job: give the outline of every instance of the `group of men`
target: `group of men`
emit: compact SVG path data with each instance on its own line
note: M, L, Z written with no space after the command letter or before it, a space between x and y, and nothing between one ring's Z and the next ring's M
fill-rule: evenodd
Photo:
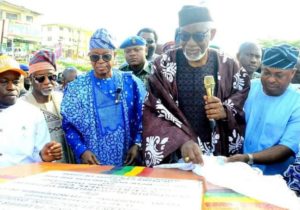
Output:
M237 58L239 62L208 46L216 33L208 7L184 6L179 13L179 27L178 38L180 42L179 48L169 50L154 60L149 60L149 55L153 56L154 52L149 39L158 40L148 29L128 38L120 46L124 50L127 63L119 69L113 67L116 51L116 46L110 33L105 28L98 29L91 38L89 56L93 69L65 86L62 102L53 92L56 66L52 54L46 51L41 51L30 61L29 76L33 85L33 91L22 99L40 108L45 117L52 138L61 143L46 143L50 141L50 136L36 135L36 128L32 128L28 139L23 138L29 130L27 126L35 127L36 122L32 116L29 121L25 114L33 115L21 99L17 100L19 76L25 73L15 65L2 64L9 57L2 55L0 59L0 84L1 88L0 103L0 136L7 133L6 128L12 130L2 116L10 110L6 117L10 119L14 113L25 117L16 123L15 129L19 129L14 140L19 143L7 145L11 139L5 136L7 147L0 146L0 164L3 165L7 151L26 148L41 154L37 157L33 152L32 162L40 160L49 161L60 159L61 152L71 149L77 163L112 165L120 166L124 165L143 164L150 167L163 163L175 163L181 159L198 164L204 164L202 154L226 156L228 162L241 161L260 168L264 174L282 174L289 167L285 174L290 183L299 187L295 181L295 157L298 152L300 125L300 92L290 84L297 70L299 50L289 45L279 45L264 49L263 54L258 46L252 43L244 43L240 48ZM32 144L36 142L34 138L39 138L42 143L37 146ZM46 131L45 122L37 124ZM254 79L260 67L260 79ZM41 119L41 113L36 112L36 119Z

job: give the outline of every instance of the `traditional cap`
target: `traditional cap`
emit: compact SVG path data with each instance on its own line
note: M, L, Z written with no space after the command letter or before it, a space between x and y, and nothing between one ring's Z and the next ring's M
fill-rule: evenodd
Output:
M209 11L207 7L203 7L188 5L186 5L182 7L182 8L179 12L179 25L180 27L191 24L201 22L207 22L212 21L212 19Z
M123 42L120 46L121 49L124 49L128 47L137 46L146 46L146 42L145 39L141 38L143 37L137 36L131 36L129 37L123 41Z
M53 52L46 50L41 50L37 52L36 52L29 62L29 75L37 71L46 70L56 70L56 66L55 55Z
M7 71L13 71L17 72L22 75L27 76L26 72L21 69L17 61L10 57L6 55L0 55L0 73L3 73Z
M264 66L286 70L287 69L294 69L297 63L299 54L299 50L296 48L290 45L286 44L281 44L283 45L274 46L270 48L265 49L263 56L262 63Z
M98 48L105 49L109 49L113 50L116 49L114 42L114 41L111 34L105 29L103 28L99 28L101 29L97 29L92 36L90 40L89 47L90 50Z

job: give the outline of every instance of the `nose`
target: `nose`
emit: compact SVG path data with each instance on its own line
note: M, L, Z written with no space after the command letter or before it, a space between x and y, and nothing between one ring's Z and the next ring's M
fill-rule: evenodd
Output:
M17 88L16 85L12 82L14 81L8 81L8 83L6 87L6 90L11 91L17 90L15 89Z

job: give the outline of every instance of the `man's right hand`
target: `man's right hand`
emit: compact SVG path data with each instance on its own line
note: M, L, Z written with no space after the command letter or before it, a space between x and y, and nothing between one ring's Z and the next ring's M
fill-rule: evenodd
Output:
M91 151L87 150L81 155L82 163L86 164L95 165L93 164L100 165L100 163L97 159L96 157Z
M181 147L181 153L182 157L185 162L192 162L195 164L199 164L203 165L204 163L202 157L202 153L200 148L198 144L197 144L192 140L185 142Z

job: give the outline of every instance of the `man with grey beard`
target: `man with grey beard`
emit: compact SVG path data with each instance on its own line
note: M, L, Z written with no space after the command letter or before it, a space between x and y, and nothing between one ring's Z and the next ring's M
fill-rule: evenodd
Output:
M63 130L61 126L62 122L60 112L60 106L62 98L62 94L59 92L54 92L57 77L56 74L56 67L55 56L53 52L45 50L40 50L34 55L30 61L29 66L29 76L31 81L32 87L32 91L21 98L26 101L39 108L43 113L45 117L52 140L56 140L62 144L63 152L63 157L60 162L72 162L72 158L69 147L66 144Z
M202 153L227 156L236 154L242 151L245 122L243 108L249 89L249 78L247 73L243 68L241 69L235 60L209 48L210 41L214 38L216 31L208 8L196 6L184 6L179 13L179 35L181 48L171 50L154 61L154 73L149 76L149 94L145 99L143 114L143 140L142 145L145 164L151 166L163 163L177 162L181 157L186 162L190 162L203 164ZM204 85L204 76L212 76L216 82L212 97L208 97Z

